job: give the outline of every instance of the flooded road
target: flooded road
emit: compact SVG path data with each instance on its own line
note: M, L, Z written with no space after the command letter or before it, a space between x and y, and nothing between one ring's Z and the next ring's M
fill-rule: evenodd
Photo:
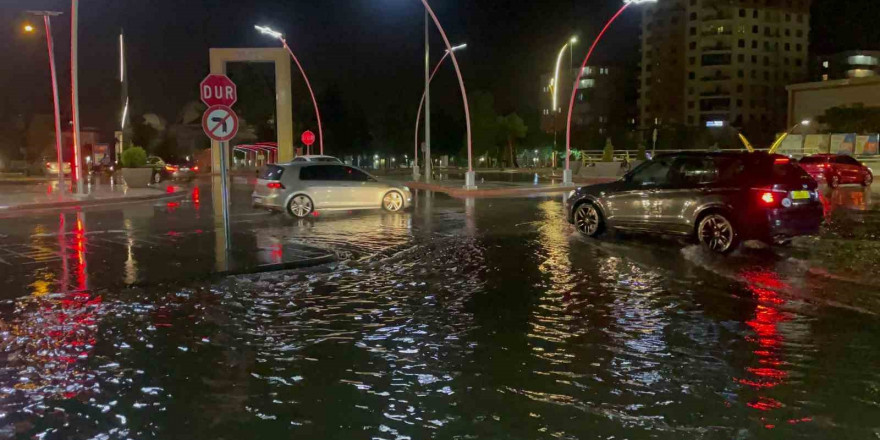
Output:
M284 438L391 439L536 439L655 438L660 439L875 438L880 432L880 297L876 286L816 272L815 242L777 250L744 250L728 258L711 255L691 244L660 238L614 235L596 241L579 237L565 221L562 197L464 201L420 193L411 212L325 215L302 223L268 215L248 222L270 241L301 242L339 252L339 263L312 269L126 289L76 289L72 292L18 295L1 303L3 362L0 371L0 438L211 439ZM870 233L878 209L869 201L837 221L853 221ZM854 240L832 227L821 240Z

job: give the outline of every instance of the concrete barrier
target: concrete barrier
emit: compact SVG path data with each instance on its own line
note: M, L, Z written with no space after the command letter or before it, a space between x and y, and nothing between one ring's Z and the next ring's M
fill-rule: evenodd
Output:
M622 176L627 172L627 168L622 167L622 162L601 162L582 167L577 175L582 178L617 178Z

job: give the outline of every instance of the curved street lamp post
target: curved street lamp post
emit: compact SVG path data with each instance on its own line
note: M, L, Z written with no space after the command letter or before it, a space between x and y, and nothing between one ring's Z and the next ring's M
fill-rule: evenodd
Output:
M610 27L628 7L635 4L655 3L659 0L624 0L624 4L611 18L605 25L593 42L584 60L576 78L573 84L573 88L570 100L566 131L566 145L565 168L563 176L563 184L572 184L572 174L570 166L571 146L571 126L573 110L574 105L579 83L583 75L588 62L599 42Z
M413 178L418 180L419 174L418 160L419 152L419 126L420 124L422 111L424 106L427 94L427 88L421 98L417 114L415 129L415 145L413 167ZM430 84L445 60L451 52L447 50L442 57L433 70L429 78L428 83ZM452 48L452 52L459 50L465 49L468 44L462 44Z
M298 59L281 33L264 26L255 26L255 29L266 35L270 36L279 40L288 52L300 71L304 79L312 99L316 116L318 127L319 136L320 154L324 155L324 139L320 114L318 104L313 90L307 75Z

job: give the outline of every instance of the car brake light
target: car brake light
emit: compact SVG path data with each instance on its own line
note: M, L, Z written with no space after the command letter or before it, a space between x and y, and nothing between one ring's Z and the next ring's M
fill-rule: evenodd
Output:
M196 165L196 166L191 167L192 171L197 172L199 171L199 166Z
M760 196L761 201L768 205L771 205L775 203L775 197L773 193L771 192L765 192Z
M267 188L272 189L285 189L285 187L279 182L270 182L267 184Z
M782 158L777 158L774 160L774 164L780 165L781 164L786 164L790 163L790 159L788 158L780 157Z
M51 163L48 162L45 164L47 168L51 168Z
M173 172L174 172L178 170L178 167L176 166L171 166L169 165L165 167L166 171Z

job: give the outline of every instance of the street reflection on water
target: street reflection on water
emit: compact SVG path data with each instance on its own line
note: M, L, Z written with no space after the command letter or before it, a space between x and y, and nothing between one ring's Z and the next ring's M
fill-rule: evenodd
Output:
M746 251L728 258L708 254L695 246L649 237L611 237L599 241L580 238L566 222L561 197L456 201L420 192L410 213L323 213L302 222L279 217L263 219L253 244L262 262L279 262L291 243L301 242L338 252L341 261L332 267L229 278L219 281L96 292L90 290L97 269L89 257L88 214L61 217L63 234L48 237L69 251L61 273L43 272L31 295L6 302L2 310L1 435L48 438L559 438L863 438L875 435L880 373L869 367L880 362L877 300L848 304L847 298L877 296L873 288L817 281L784 254ZM129 223L124 277L138 279L149 266L138 261L134 225ZM51 294L58 277L69 293Z

